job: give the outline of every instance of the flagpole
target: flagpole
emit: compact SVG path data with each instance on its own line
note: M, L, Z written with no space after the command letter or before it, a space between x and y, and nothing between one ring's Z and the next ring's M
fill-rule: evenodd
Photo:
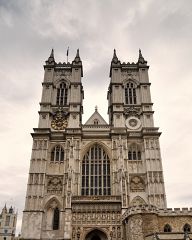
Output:
M69 52L69 48L68 46L67 53L67 64L68 62L68 58Z

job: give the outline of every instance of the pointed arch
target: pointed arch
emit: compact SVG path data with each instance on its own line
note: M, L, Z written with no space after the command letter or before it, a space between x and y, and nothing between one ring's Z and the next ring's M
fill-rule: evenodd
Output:
M58 230L60 225L60 213L61 205L59 201L56 197L53 197L49 199L45 205L45 225L47 230Z
M136 90L137 88L137 83L131 79L128 80L128 82L127 80L125 84L124 82L125 96L125 104L130 104L132 105L137 104L137 94Z
M96 227L94 228L89 230L84 234L83 239L88 240L101 239L105 240L109 239L109 235L108 233L103 230L105 229L100 229Z
M191 227L187 222L183 227L183 231L186 232L191 232Z
M164 227L164 232L172 232L172 229L170 225L168 224L167 223Z
M133 143L129 145L128 148L128 160L140 160L142 159L142 155L141 146L139 144Z
M95 143L88 148L83 157L82 164L82 179L81 183L82 185L81 190L81 194L84 195L111 195L110 168L110 162L109 157L102 145Z
M134 197L130 204L132 206L143 205L147 204L146 203L143 198L139 197L141 196L138 196Z
M53 147L51 151L51 162L63 162L64 160L64 150L62 146L61 145L57 145Z
M59 200L56 196L52 197L51 197L46 201L44 209L47 210L45 209L52 208L53 209L57 207L60 209L61 209L61 205L62 206Z
M57 91L56 100L56 105L62 106L66 106L68 103L68 99L69 85L67 81L63 79L60 81L59 82L56 87Z
M101 141L96 141L98 140L90 142L83 147L81 153L81 159L83 159L83 158L86 153L91 147L92 146L95 144L97 144L101 146L109 157L110 160L112 156L111 153L111 148L109 148L106 144Z
M138 87L140 84L140 82L132 77L131 76L123 80L123 83L124 89L125 87L127 84L127 83L131 82L136 86L134 87Z

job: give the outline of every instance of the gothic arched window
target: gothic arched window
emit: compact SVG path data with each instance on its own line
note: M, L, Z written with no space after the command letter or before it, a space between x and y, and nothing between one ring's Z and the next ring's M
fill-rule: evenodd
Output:
M63 148L59 145L58 145L54 147L51 152L51 162L63 162L64 160L64 152Z
M133 144L129 147L128 154L128 160L141 160L141 151L138 145L134 144Z
M190 225L186 223L183 228L183 231L186 232L191 232L191 226Z
M136 88L135 84L131 82L130 82L126 84L125 89L125 104L135 104L137 103Z
M91 147L85 155L83 159L82 166L82 189L81 191L82 195L111 195L110 178L110 161L108 156L102 147L97 144L95 144L95 145Z
M164 227L164 232L171 232L172 230L171 226L168 224L167 223Z
M57 105L61 105L62 106L67 105L68 89L66 83L62 82L64 83L60 83L59 87L57 89L57 96L56 103Z
M59 217L60 213L60 212L58 208L56 208L54 209L53 218L53 230L58 230L59 228L59 223L60 215Z

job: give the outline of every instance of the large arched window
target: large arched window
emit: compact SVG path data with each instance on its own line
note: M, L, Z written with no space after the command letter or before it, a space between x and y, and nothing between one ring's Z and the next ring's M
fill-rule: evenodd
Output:
M59 87L57 89L57 96L56 103L57 105L61 105L62 106L67 105L68 89L66 83L62 82L64 83L60 83Z
M51 152L51 162L63 162L64 160L64 152L63 148L59 145L58 145L54 147Z
M53 218L53 230L58 230L59 228L59 223L60 215L59 217L60 213L60 212L58 208L57 207L54 209Z
M129 146L128 151L128 160L141 160L141 152L140 147L136 144L131 144L133 145Z
M85 155L83 159L82 166L82 192L81 190L82 195L110 195L111 193L110 180L110 164L109 157L101 146L97 144L95 144L95 145L91 147Z
M136 88L135 84L131 82L128 82L125 86L125 104L135 104L137 103Z

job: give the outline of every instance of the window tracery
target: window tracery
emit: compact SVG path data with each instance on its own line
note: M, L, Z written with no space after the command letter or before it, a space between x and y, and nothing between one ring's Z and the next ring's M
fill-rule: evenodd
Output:
M137 104L136 88L135 84L132 82L128 82L125 87L125 104Z
M128 160L141 160L141 151L140 147L136 144L133 144L129 147L128 152Z
M63 148L59 145L58 145L54 147L51 152L51 162L63 162L64 160L64 152Z
M111 195L110 178L110 161L108 156L102 147L97 144L95 144L95 145L91 147L85 155L83 159L82 166L82 187L81 194L84 195Z
M68 88L66 84L67 83L62 82L57 89L57 94L56 103L57 105L61 105L62 106L67 105L68 92Z

